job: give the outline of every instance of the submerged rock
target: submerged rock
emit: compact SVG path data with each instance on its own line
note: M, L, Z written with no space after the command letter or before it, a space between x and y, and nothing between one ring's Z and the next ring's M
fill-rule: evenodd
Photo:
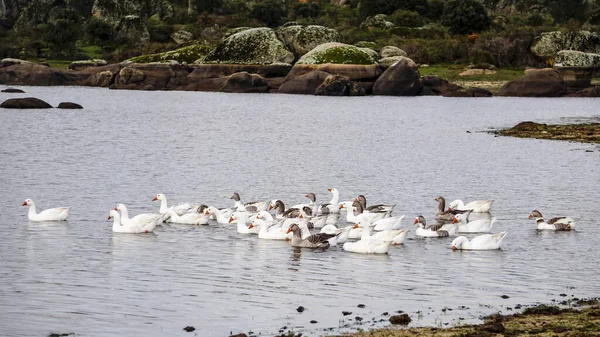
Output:
M53 108L51 105L44 101L37 98L28 97L26 98L15 98L9 99L0 104L0 108L19 109L44 109Z
M24 93L26 92L20 89L12 88L8 88L3 90L0 92L7 93Z
M61 102L57 107L57 108L62 109L83 109L83 108L80 104L69 102Z
M310 72L292 79L285 82L280 86L278 92L282 93L293 94L304 94L315 95L317 89L330 74L326 72L320 71L312 71Z

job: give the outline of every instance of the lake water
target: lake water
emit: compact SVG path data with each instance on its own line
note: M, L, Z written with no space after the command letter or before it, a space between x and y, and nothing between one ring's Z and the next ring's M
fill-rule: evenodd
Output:
M482 131L511 126L523 120L560 123L598 118L599 99L529 99L507 98L458 99L435 97L372 97L344 98L280 95L124 91L71 87L25 87L27 95L0 94L0 101L10 97L38 97L55 106L63 100L82 104L85 110L0 110L0 185L3 191L0 208L0 336L45 336L52 332L74 332L78 336L227 336L230 332L275 335L283 326L309 336L383 325L372 320L388 319L381 313L403 310L413 318L411 325L443 326L477 321L481 315L500 311L507 314L515 306L568 298L600 295L599 244L600 149L597 145L500 137ZM364 193L368 202L396 203L395 215L405 214L404 227L411 228L414 217L421 213L432 222L437 205L433 199L440 194L450 200L496 199L492 213L498 219L493 232L508 231L502 251L452 252L449 239L416 239L412 230L405 244L391 249L388 256L364 256L333 248L324 252L293 249L288 243L267 241L237 233L232 225L163 225L150 235L113 234L106 215L119 201L128 205L131 213L158 211L159 203L150 201L158 193L165 193L171 202L196 201L218 206L231 206L231 192L240 192L243 201L280 198L289 204L303 202L305 193L315 192L319 202L329 201L328 187L338 187L343 201ZM526 216L535 208L548 217L566 215L578 217L577 232L540 233ZM73 205L68 223L28 223L23 199L33 198L40 209ZM192 334L181 330L189 324L197 329ZM300 304L307 309L302 313L295 311Z

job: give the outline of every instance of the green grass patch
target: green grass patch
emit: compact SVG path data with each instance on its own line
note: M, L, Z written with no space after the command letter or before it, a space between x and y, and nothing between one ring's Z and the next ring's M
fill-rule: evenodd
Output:
M91 45L93 46L86 46L79 48L83 54L84 53L89 59L102 59L103 57L103 51L102 47L95 45Z
M421 76L430 75L434 75L452 82L458 81L462 82L477 81L477 82L484 81L498 82L501 81L510 81L522 76L524 73L524 69L508 69L504 68L495 70L497 74L465 76L459 76L459 74L466 70L467 65L458 65L454 64L450 65L438 64L427 67L418 68Z

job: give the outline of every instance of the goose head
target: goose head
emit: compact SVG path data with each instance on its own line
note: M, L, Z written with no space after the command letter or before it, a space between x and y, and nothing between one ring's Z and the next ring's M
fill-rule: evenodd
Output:
M453 211L451 210L457 209L463 207L464 207L464 203L459 199L452 201L448 206L448 211Z
M31 199L27 199L23 202L22 206L29 206L34 204L33 200Z
M124 211L122 210L127 208L126 207L124 204L120 203L112 210L117 211Z
M425 227L426 223L424 216L420 215L415 218L414 224L420 226Z
M286 234L290 234L288 233L293 232L293 235L296 236L301 236L301 232L300 228L297 223L296 225L295 223L293 224L291 224L286 233Z
M459 236L453 240L451 245L453 251L455 250L462 249L462 245L467 242L468 242L468 239L464 236Z
M230 198L231 199L233 199L235 201L240 201L240 196L238 192L234 192Z
M200 214L203 214L208 207L207 205L203 204L202 204L197 208L197 212Z
M115 219L118 217L119 217L119 213L115 210L114 209L109 211L108 220Z
M354 201L360 203L363 207L364 209L366 206L366 197L363 195L358 195L360 196L356 197Z
M534 219L541 218L543 217L541 213L537 210L533 210L529 215L528 219Z
M160 193L161 194L157 194L152 200L153 201L162 200L160 201L165 200L166 200L166 196L164 194Z
M315 201L316 203L316 197L315 193L309 193L304 196L308 198L314 203Z

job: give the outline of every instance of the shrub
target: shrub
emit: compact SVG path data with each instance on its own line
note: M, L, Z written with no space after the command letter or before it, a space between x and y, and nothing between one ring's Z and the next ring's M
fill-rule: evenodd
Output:
M218 11L222 9L223 5L223 1L221 0L196 0L196 8L199 12L203 12L213 13Z
M294 4L292 9L293 17L296 18L317 18L320 14L320 8L319 3L315 2L298 2Z
M587 9L587 1L583 0L553 0L548 3L548 8L550 13L554 19L558 23L563 23L568 21L573 20L580 22L584 20Z
M272 27L276 27L281 24L283 19L287 14L281 4L275 0L270 0L256 4L250 13L250 17L264 22L267 26Z
M454 33L463 34L468 34L483 31L490 27L491 20L483 4L477 0L450 0L446 2L441 20L442 24L450 28Z
M444 5L445 4L443 0L429 0L428 3L428 11L424 15L428 18L432 20L436 21L440 20L441 16L443 15Z
M174 32L174 27L170 25L161 24L159 25L153 26L149 26L148 29L150 36L150 41L155 42L166 43L171 41L170 35Z
M417 12L420 14L424 14L428 12L428 4L427 0L364 0L360 2L359 13L361 19L378 14L391 14L400 9Z
M532 26L540 26L544 24L544 19L541 15L536 13L537 14L530 15L527 19L527 25Z
M95 17L91 17L85 24L85 32L87 40L92 44L97 44L103 46L112 39L114 34L114 30L112 26L104 21Z
M398 10L389 16L391 22L393 22L396 26L407 27L419 27L423 25L423 21L417 12L413 11L402 10Z

